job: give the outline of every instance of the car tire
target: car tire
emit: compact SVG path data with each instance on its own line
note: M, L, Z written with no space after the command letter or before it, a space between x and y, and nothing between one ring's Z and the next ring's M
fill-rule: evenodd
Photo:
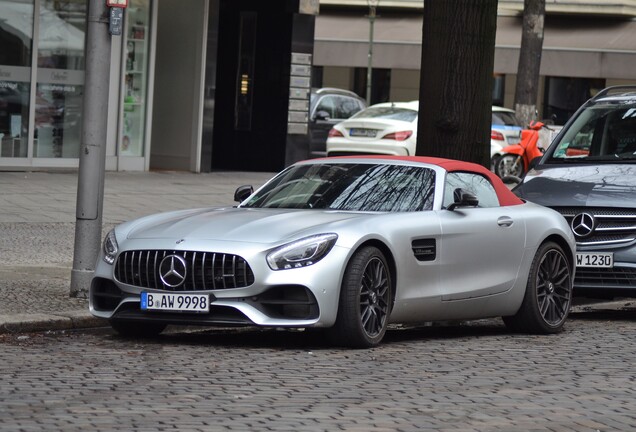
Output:
M540 334L556 333L562 330L570 309L572 298L572 264L567 258L562 248L554 242L546 242L540 246L534 257L530 270L527 282L525 295L519 311L513 316L503 317L504 322L511 331Z
M376 346L381 342L386 332L391 307L392 291L392 282L386 258L378 248L367 245L355 253L346 267L341 288L337 317L335 325L327 331L331 341L339 345L355 348L368 348Z
M509 176L520 177L524 174L524 168L523 161L520 155L510 154L504 154L496 161L494 170L495 174L501 178Z
M495 155L491 157L491 165L490 167L491 171L496 173L496 166L498 161L500 157L500 155L496 154Z
M129 338L152 337L159 335L167 326L166 324L151 322L132 321L124 320L110 320L109 322L111 326L120 336Z

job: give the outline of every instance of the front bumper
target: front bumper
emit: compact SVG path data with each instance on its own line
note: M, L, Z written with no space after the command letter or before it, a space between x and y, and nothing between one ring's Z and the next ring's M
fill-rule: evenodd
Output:
M318 263L304 268L276 271L269 269L262 255L250 260L254 271L254 282L245 287L235 288L178 291L178 293L192 293L209 295L210 313L141 311L140 300L141 292L175 292L123 283L114 276L115 266L107 264L100 258L89 292L89 304L91 313L95 316L111 320L129 320L156 321L169 324L190 325L253 325L273 327L330 327L335 322L343 269L348 257L348 249L336 246Z

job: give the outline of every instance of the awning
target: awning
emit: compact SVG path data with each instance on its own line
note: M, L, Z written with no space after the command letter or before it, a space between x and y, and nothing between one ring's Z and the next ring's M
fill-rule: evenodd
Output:
M541 75L615 79L636 79L636 21L603 18L548 16L546 22L541 70ZM317 16L316 23L314 53L314 64L325 66L366 67L368 59L369 21L365 16L325 14ZM380 16L375 19L373 54L373 66L379 68L420 69L422 24L422 16L384 17ZM498 16L495 52L495 73L516 74L520 42L522 20L520 16Z

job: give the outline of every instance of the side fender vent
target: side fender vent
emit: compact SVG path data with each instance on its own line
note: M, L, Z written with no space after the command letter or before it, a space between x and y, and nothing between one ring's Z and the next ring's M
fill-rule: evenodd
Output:
M417 239L412 242L412 248L415 258L419 261L434 261L436 258L436 239Z

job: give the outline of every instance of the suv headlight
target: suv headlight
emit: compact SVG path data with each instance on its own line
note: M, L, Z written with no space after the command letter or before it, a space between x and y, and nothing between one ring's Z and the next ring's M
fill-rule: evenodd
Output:
M118 252L118 245L115 234L114 230L111 230L106 236L103 243L104 261L109 264L113 264L116 256Z
M268 264L272 270L280 270L300 268L315 264L328 254L334 245L338 237L336 233L330 233L307 237L287 244L277 248L270 252L267 256L267 260Z

